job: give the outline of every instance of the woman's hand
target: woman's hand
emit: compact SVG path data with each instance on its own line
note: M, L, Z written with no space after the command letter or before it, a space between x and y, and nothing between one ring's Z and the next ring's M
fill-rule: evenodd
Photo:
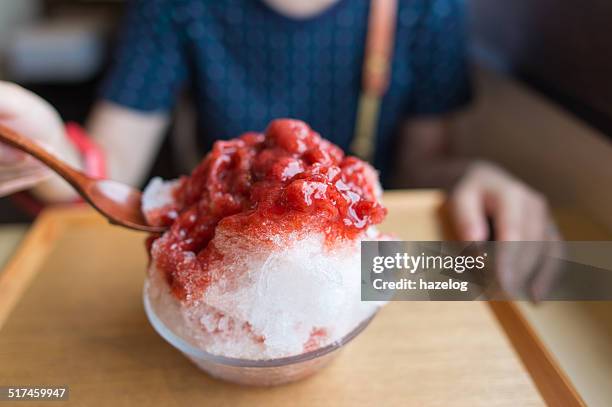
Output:
M167 112L141 112L133 110L104 101L99 101L95 105L87 126L91 137L106 153L107 171L112 179L132 185L137 185L143 181L163 139L165 129L170 121ZM39 142L57 156L77 168L81 166L80 156L66 136L64 126L58 113L50 104L34 94L14 84L0 81L0 123ZM76 198L76 194L69 185L58 176L51 173L37 161L11 148L0 143L0 196L33 187L32 192L45 202L64 202Z
M537 300L542 298L551 286L558 271L551 260L560 251L560 245L556 241L561 240L551 218L546 199L539 193L493 164L484 162L476 162L470 165L451 193L450 205L457 232L463 241L480 241L488 239L502 241L518 241L529 242L518 245L500 245L497 249L497 268L496 277L502 289L511 296L519 296L527 290L528 295ZM488 218L492 221L492 230L490 232Z
M469 241L480 241L490 239L502 241L534 241L549 240L551 236L551 219L545 197L499 167L491 163L477 161L469 166L454 188L451 193L451 208L455 224L460 238ZM487 219L491 219L495 236L489 236L489 223Z
M38 142L53 153L73 165L77 166L80 160L77 152L66 138L62 121L56 110L44 100L36 95L15 84L0 81L0 124L10 128ZM36 160L12 148L0 143L0 197L17 191L27 189L39 184L44 180L51 178L51 172ZM68 199L73 196L71 190L65 184L54 182L60 186L54 188L52 200L59 200ZM44 187L41 193L45 195Z
M539 242L543 243L506 244L497 246L501 252L496 253L500 264L496 271L496 278L504 290L512 293L527 288L532 298L541 299L554 280L557 271L550 260L560 249L559 236L550 216L547 202L543 195L492 163L470 160L453 152L451 132L451 116L414 118L406 122L398 144L397 175L401 182L396 182L399 187L442 187L451 189L449 206L458 236L463 241L482 241L486 240Z

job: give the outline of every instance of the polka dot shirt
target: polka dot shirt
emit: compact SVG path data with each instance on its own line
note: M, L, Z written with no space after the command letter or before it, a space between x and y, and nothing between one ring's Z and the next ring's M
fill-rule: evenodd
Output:
M340 0L317 16L300 20L287 17L272 9L262 0L136 0L129 4L119 47L113 66L102 87L102 97L120 105L143 111L165 111L171 109L181 88L190 86L197 102L202 131L207 137L203 144L208 146L216 139L228 139L250 130L263 130L270 120L281 117L292 117L304 120L325 137L347 150L353 136L360 85L370 0ZM391 82L383 101L377 135L377 152L375 164L385 174L392 157L393 140L398 124L404 119L413 116L439 114L454 110L469 101L470 91L466 61L463 7L462 0L400 0Z

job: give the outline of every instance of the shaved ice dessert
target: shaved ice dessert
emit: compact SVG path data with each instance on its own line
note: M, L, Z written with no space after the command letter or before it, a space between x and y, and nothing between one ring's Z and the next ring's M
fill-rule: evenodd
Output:
M381 190L376 171L368 164L354 157L345 155L341 149L323 138L301 121L282 119L271 122L264 133L248 133L228 141L218 141L191 175L172 181L152 180L146 189L143 198L143 210L150 224L168 226L166 233L149 237L150 263L145 290L145 295L157 315L169 329L198 349L213 355L244 360L272 360L309 353L338 342L375 313L381 303L360 301L360 240L383 239L374 226L384 219L387 210L380 204Z

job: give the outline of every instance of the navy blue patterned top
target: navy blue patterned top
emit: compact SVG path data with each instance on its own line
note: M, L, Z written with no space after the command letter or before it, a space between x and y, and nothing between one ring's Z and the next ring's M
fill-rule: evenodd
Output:
M349 146L354 131L370 0L340 0L320 15L300 20L283 16L260 0L137 0L130 4L124 25L121 44L113 66L102 88L102 97L120 105L143 111L171 110L181 86L190 85L197 100L202 130L210 140L231 138L249 130L262 131L272 118L289 117L302 119L323 135L345 149ZM470 92L465 55L462 0L400 0L391 84L382 106L377 138L376 166L385 172L392 157L393 137L400 120L411 116L437 114L452 111L468 101Z

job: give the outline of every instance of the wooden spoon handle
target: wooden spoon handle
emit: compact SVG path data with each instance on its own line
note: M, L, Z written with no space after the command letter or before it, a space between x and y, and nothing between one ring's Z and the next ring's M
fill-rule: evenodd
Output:
M5 126L0 125L0 141L33 156L57 173L81 193L84 189L85 184L91 180L88 176L74 168L62 160L56 157L31 139L20 134Z

